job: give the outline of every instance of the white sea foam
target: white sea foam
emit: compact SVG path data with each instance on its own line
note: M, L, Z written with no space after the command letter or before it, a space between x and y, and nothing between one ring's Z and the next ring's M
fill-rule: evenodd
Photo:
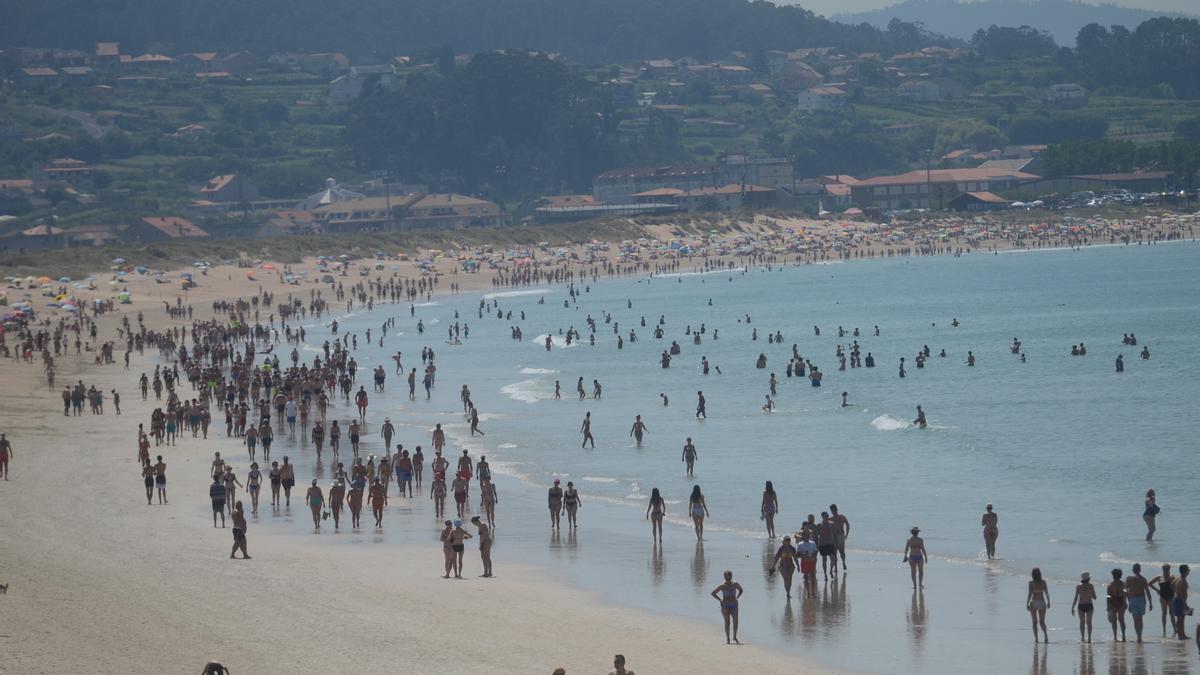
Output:
M555 348L572 348L576 347L580 344L581 340L575 340L569 345L566 343L565 336L551 336L552 346ZM547 336L546 334L540 334L535 338L531 344L536 347L544 349L544 343Z
M429 301L431 302L418 303L413 306L415 307L424 307L441 306L442 303L435 301Z
M518 372L521 374L557 374L559 371L553 369L537 368L525 367ZM544 341L544 335L541 339Z
M513 400L529 403L533 403L544 397L538 392L544 387L537 379L531 379L506 385L500 388L500 392Z
M616 478L607 477L585 476L580 479L583 481L598 483L616 483L620 480Z
M744 267L729 269L722 269L702 271L667 273L657 274L653 275L654 278L674 278L679 277L702 276L739 273L745 271Z
M514 449L519 447L518 445L510 442L506 442L498 445L497 447L500 449Z
M554 290L549 288L541 288L539 289L517 290L488 293L483 295L483 299L488 300L502 298L508 298L535 295L553 294Z
M910 427L910 422L899 418L889 414L884 414L874 418L871 422L871 426L882 431L891 431L900 430Z

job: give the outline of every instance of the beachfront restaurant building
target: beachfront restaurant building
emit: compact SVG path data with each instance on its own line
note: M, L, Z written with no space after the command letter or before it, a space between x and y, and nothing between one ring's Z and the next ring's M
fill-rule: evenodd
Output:
M875 207L887 210L895 210L919 208L946 209L952 200L964 193L977 192L1002 193L1019 189L1022 183L1037 180L1040 176L1000 167L980 167L976 168L917 170L898 175L878 176L861 180L850 186L851 200L854 205L860 207Z

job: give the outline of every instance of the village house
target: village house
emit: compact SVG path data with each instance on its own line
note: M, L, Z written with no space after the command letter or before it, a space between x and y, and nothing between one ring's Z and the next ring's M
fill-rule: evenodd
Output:
M200 199L218 203L227 202L233 202L238 203L251 201L257 198L258 194L257 188L248 180L237 174L227 174L213 177L199 190Z
M120 46L120 42L100 42L96 45L94 62L99 66L115 66L119 64L121 59Z
M957 211L978 212L1008 209L1013 202L990 192L965 192L950 200L949 207Z
M798 109L805 111L828 110L834 110L842 108L846 105L848 97L847 92L837 86L818 86L801 91L797 97Z
M632 195L634 204L671 204L692 212L697 211L731 210L741 208L768 208L776 205L778 190L764 186L752 185L729 184L718 187L704 187L686 190L674 188L660 188L646 191Z
M1084 87L1076 83L1053 84L1046 90L1045 97L1046 101L1054 105L1061 107L1083 107L1087 102L1087 93Z
M1000 192L1018 189L1022 182L1037 180L1037 175L990 168L916 170L897 175L879 176L862 180L851 185L852 202L859 207L876 206L885 209L944 208L948 202L960 194L968 192Z
M161 241L183 239L205 238L209 237L209 233L185 219L168 215L167 217L145 217L133 223L127 231L128 238L138 241Z
M594 178L592 193L597 202L608 204L621 204L632 203L632 195L660 188L672 188L686 190L714 186L714 168L709 165L668 165L657 167L626 167L605 172Z
M348 71L350 67L350 59L341 53L319 53L305 55L301 58L300 69L304 72L317 75L332 76Z
M381 230L419 228L435 228L456 229L470 227L497 226L504 224L504 216L498 205L489 201L456 194L438 194L417 193L387 197L367 197L341 201L316 208L313 213L316 224L326 233L366 230Z
M63 80L58 71L51 67L41 66L39 67L28 67L19 69L15 74L14 80L17 85L24 89L30 90L32 89L43 90L49 87L59 86Z
M86 161L72 158L61 158L53 160L39 168L38 177L42 181L48 183L57 182L66 183L70 185L80 185L91 180L91 170Z

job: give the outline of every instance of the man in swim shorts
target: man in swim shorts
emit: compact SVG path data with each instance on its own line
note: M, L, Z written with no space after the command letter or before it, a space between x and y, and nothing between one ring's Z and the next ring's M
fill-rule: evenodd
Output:
M1143 618L1147 611L1153 609L1151 592L1148 581L1142 576L1140 563L1135 563L1132 567L1132 574L1125 578L1125 591L1129 610L1133 620L1138 642L1142 642Z

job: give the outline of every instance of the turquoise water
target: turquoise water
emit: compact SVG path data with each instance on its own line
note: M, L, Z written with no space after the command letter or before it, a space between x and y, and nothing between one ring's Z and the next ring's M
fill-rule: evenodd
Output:
M833 665L875 672L1089 672L1096 667L1186 673L1188 653L1173 643L1150 644L1125 654L1106 644L1078 650L1069 595L1080 570L1090 570L1100 589L1110 567L1200 560L1200 502L1195 467L1200 333L1200 261L1195 243L862 262L620 280L581 286L575 303L564 286L484 294L491 310L478 318L479 294L444 298L409 311L387 306L343 319L344 330L362 331L396 315L399 324L382 349L361 347L356 356L364 368L388 363L388 395L373 397L367 438L376 443L376 424L390 414L406 447L428 444L432 423L443 422L455 447L486 455L501 478L497 554L529 560L621 602L708 619L718 640L719 621L706 594L732 568L749 590L742 617L745 635ZM784 603L782 588L763 571L771 551L758 516L762 485L772 479L782 505L776 527L782 535L835 501L850 520L850 582L824 586L820 601ZM1055 644L1030 656L1023 578L1035 564L1055 583L1051 622ZM579 535L550 536L543 492L553 477L574 481L584 500ZM432 399L409 402L389 356L403 350L405 368L420 367L419 351L426 344L438 352L438 386ZM932 559L927 593L912 596L899 558L909 526L919 525ZM389 521L388 540L429 539L434 528L429 500L418 500ZM661 488L675 521L662 552L652 549L643 514L651 487ZM684 509L693 482L702 486L710 512L704 545L698 548ZM989 501L1000 515L999 561L985 561L978 518ZM825 373L822 388L784 375L792 345ZM487 436L470 438L462 418L458 389L469 384ZM1143 542L1142 498L1156 488L1162 511L1154 544ZM837 371L836 347L857 341L877 366ZM680 454L687 436L700 451L694 481L686 476ZM456 347L443 343L455 310L471 335ZM576 401L576 378L603 384L602 400ZM780 381L774 415L760 410L772 371ZM580 422L590 410L596 449L581 449ZM628 431L639 413L650 431L638 449ZM675 339L682 349L666 370L659 367L659 355ZM923 431L906 424L922 404L931 426ZM707 420L694 419L697 389L707 397ZM558 332L574 326L584 337L564 348ZM925 344L933 351L925 368L917 369L912 359ZM587 315L597 320L596 345L588 346ZM1026 363L1008 350L1014 336L1022 341ZM1094 623L1097 641L1109 631L1102 613ZM292 447L302 471L312 463L302 449ZM313 327L308 340L318 346L328 330ZM1156 606L1146 635L1160 636ZM706 328L698 347L684 329ZM1084 342L1088 356L1072 357L1071 345ZM1120 344L1129 331L1138 335L1137 348ZM626 340L619 350L608 312ZM652 335L661 314L665 319L663 340ZM1125 373L1113 372L1117 354L1125 355ZM699 369L702 355L715 367L707 377ZM509 338L513 325L523 328L524 342ZM563 401L553 401L555 379L562 383ZM760 352L769 360L765 371L753 367ZM497 319L493 301L514 319ZM553 350L543 348L546 333L556 336ZM1137 356L1144 344L1153 355L1147 362ZM896 376L903 355L909 376Z

